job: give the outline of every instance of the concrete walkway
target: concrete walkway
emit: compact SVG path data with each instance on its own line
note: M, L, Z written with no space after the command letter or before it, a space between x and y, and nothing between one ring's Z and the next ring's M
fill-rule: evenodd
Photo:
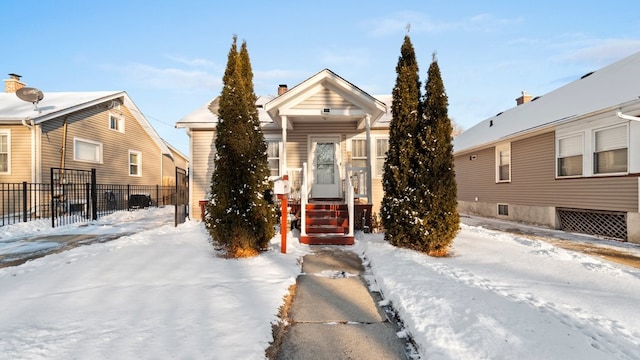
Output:
M281 344L276 359L333 359L408 359L405 341L397 336L395 326L375 301L364 280L364 268L361 260L356 253L343 250L339 247L324 247L314 249L314 253L303 257L302 273L298 276L296 290L287 320L290 324Z

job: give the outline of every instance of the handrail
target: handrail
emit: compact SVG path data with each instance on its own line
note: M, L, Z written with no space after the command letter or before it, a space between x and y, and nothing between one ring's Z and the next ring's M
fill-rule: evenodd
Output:
M302 221L300 226L301 236L306 236L306 207L308 199L307 180L307 164L305 161L303 164L303 170L301 182L300 204L301 210L300 220Z
M350 164L346 163L346 180L347 178L346 185L347 183L346 190L347 204L349 216L349 231L348 235L353 237L354 233L354 189L352 181L352 177Z

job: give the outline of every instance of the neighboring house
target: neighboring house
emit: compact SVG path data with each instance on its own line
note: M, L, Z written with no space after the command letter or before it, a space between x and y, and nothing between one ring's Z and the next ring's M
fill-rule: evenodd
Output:
M285 85L280 85L277 96L260 96L256 102L263 132L268 146L268 159L273 180L288 174L292 192L290 197L293 201L300 200L300 210L303 214L309 209L304 205L307 201L320 200L338 200L348 203L349 182L353 185L353 198L357 199L355 207L360 209L355 216L358 221L363 210L378 212L382 196L381 176L388 143L388 131L391 115L387 105L391 103L391 96L373 97L326 68L290 89ZM186 129L190 139L190 200L192 217L197 219L201 217L199 202L208 198L212 174L214 170L215 142L218 106L218 97L177 122L176 127ZM303 239L305 235L305 216L301 216Z
M163 185L175 185L175 174L176 168L182 169L188 172L189 164L189 158L176 148L170 144L165 140L163 140L165 145L169 148L173 159L173 161L163 161Z
M525 93L517 100L519 105L483 121L454 138L455 169L458 186L459 212L538 224L568 231L595 234L640 243L639 187L640 183L640 53L636 53L544 95L533 99Z
M67 168L85 170L96 169L98 183L107 184L153 185L174 184L175 166L187 166L186 157L173 150L162 140L130 98L125 91L85 92L44 92L44 97L37 105L23 101L14 93L24 86L18 75L10 74L12 78L5 80L6 93L0 93L0 183L50 183L50 168Z

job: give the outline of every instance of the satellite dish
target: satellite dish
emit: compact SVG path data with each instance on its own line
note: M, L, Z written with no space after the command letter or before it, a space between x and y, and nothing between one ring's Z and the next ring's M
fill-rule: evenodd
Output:
M24 101L33 103L35 106L35 110L39 110L37 105L44 97L43 92L38 89L29 87L24 87L17 90L16 93L17 97Z
M38 103L40 101L44 98L44 96L43 92L35 88L28 87L24 87L17 90L16 94L21 100L34 103Z

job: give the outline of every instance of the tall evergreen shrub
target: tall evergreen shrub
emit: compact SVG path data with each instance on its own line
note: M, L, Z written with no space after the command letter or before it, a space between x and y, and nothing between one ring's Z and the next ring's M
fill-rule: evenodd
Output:
M237 49L237 37L234 35L223 80L223 87L220 97L216 132L214 170L211 181L211 200L208 205L207 227L214 242L224 247L230 257L252 256L267 248L269 241L275 234L276 212L269 196L272 184L268 179L269 173L265 141L260 125L253 86L253 76L246 41L242 45L239 53Z

